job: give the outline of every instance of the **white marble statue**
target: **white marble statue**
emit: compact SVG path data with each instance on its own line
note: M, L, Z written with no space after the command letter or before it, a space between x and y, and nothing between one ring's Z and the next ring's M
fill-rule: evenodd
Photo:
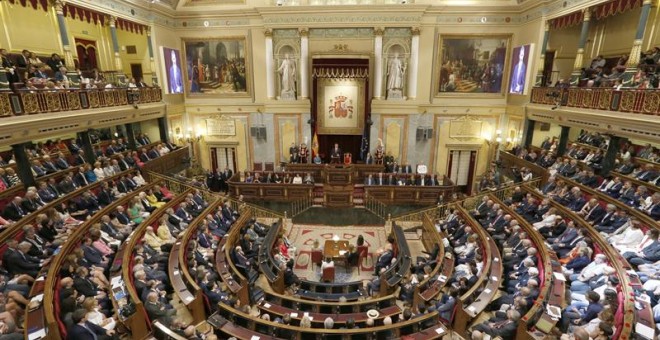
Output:
M395 52L392 58L388 61L387 76L387 84L388 98L401 98L404 85L404 77L406 70L406 66L403 60L399 59L399 53Z
M296 69L295 60L287 53L281 63L277 71L281 76L281 97L284 98L291 99L295 98L296 84Z

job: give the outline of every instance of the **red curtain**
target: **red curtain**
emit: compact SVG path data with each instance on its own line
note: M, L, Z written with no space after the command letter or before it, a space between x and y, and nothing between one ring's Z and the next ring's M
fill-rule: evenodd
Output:
M572 13L550 20L550 29L561 29L574 26L581 23L583 20L583 14L582 11Z
M23 7L27 7L27 5L30 5L35 10L41 7L44 11L48 11L48 0L8 0L10 4L20 3Z
M594 15L597 20L603 19L609 16L616 15L627 11L641 6L643 4L643 0L615 0L595 6L594 11Z

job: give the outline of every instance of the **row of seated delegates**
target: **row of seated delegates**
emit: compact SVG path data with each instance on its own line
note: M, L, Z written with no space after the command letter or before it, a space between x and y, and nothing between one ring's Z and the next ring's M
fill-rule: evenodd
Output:
M558 158L553 163L551 153L545 159L549 158L548 162L537 162L538 165L548 168L551 176L543 191L546 194L555 189L557 184L554 177L555 173L569 178L583 185L594 188L611 196L630 206L640 210L652 216L660 214L657 202L658 198L656 194L651 195L647 187L643 185L635 186L632 181L622 179L616 176L608 176L602 180L590 169L580 170L576 160L567 158ZM647 181L651 185L657 186L660 177L660 173L650 164L635 167L629 162L625 162L615 169L616 171L634 178L640 181ZM565 191L557 194L562 197L570 195L571 188L565 188L565 186L561 186ZM578 191L575 195L579 195L579 188ZM552 162L549 166L547 164Z
M115 212L101 217L101 222L93 225L87 237L83 238L82 245L66 258L60 273L61 278L59 291L61 303L60 318L68 328L68 339L74 339L81 335L78 326L84 326L96 334L99 339L117 338L114 329L116 324L107 295L110 287L106 277L109 261L118 247L132 231L134 227L140 223L163 202L150 203L147 197L155 194L151 192L142 192L131 201L128 208L129 214L124 213L124 206L119 206ZM137 254L133 270L151 273L156 270L146 259L148 255L143 254L147 246L141 245L135 248ZM169 191L155 185L154 190L160 192L159 197L166 199ZM149 238L154 238L153 229L146 232L144 243L149 243ZM163 239L163 243L174 240L170 234L170 239ZM160 279L167 279L167 275L160 275Z
M276 172L270 172L265 175L261 173L257 172L252 172L246 171L244 183L265 183L288 184L313 184L314 180L310 173L306 173L304 179L299 172L292 176L288 172L283 174L282 176Z
M186 330L188 326L182 327L181 321L176 318L176 312L167 297L172 291L167 272L169 253L178 236L186 229L191 221L209 204L202 199L200 194L197 192L188 196L177 208L176 212L172 209L167 211L160 219L157 231L151 226L147 227L142 243L138 245L135 252L133 272L135 285L138 294L143 302L149 318L153 322L158 321L175 330ZM199 241L191 241L192 245L202 258L208 259L217 243L216 239L208 239L208 243L203 244L209 248L198 247ZM196 208L197 204L202 205L201 211ZM208 266L208 261L205 267L212 271L212 266ZM197 203L201 199L201 203Z
M4 191L17 185L21 183L21 181L14 169L10 168L0 168L0 192Z
M218 169L210 170L206 170L206 187L210 190L216 192L221 191L225 192L228 191L228 184L225 182L233 176L233 172L227 165L222 171L218 171ZM279 174L277 177L279 178Z
M430 175L423 174L399 175L379 173L375 175L370 174L365 178L364 185L388 185L411 186L436 186L440 185L436 174Z
M32 187L27 189L24 197L15 197L4 209L1 214L0 225L3 229L20 220L27 215L42 208L55 199L87 185L84 181L85 177L78 173L75 181L70 174L58 183L52 178L47 182L38 182L38 188ZM98 193L94 194L91 190L85 192L79 197L72 198L60 206L53 208L73 218L79 218L83 220L92 213L138 187L144 185L145 181L137 170L134 174L123 176L115 181L105 182L101 185Z
M539 270L536 266L538 249L525 232L521 231L519 221L511 215L505 213L498 204L484 197L483 201L476 207L472 214L486 230L496 242L501 251L504 271L509 274L503 277L503 291L501 296L490 303L487 310L494 312L493 316L486 322L474 326L473 333L478 338L484 333L494 336L501 336L508 339L515 333L516 323L522 315L526 314L539 295L539 285L541 281L539 277Z
M615 331L614 316L617 312L619 303L617 295L619 281L615 274L615 269L607 265L605 255L601 254L593 255L592 240L585 236L584 230L576 227L574 221L565 219L551 206L547 198L538 203L531 195L517 199L515 194L506 200L511 202L511 207L534 227L546 239L546 245L554 250L558 255L563 266L564 273L570 283L569 307L564 310L559 328L563 333L570 332L574 333L585 331L593 338L608 339ZM616 235L607 240L618 249L628 248L637 246L637 241L630 242L626 236ZM587 219L591 218L592 205L587 205L577 212ZM632 230L639 229L638 225L631 225ZM658 231L653 231L656 239ZM525 265L535 265L530 262Z
M7 241L7 249L3 255L3 266L0 270L2 274L4 298L8 297L15 303L26 305L24 298L29 292L29 284L33 282L40 269L56 251L60 244L66 241L69 233L84 221L92 213L89 211L79 217L70 212L67 205L55 208L50 208L36 218L34 225L27 225L23 228L24 236L21 242L14 238ZM89 236L70 258L68 264L63 267L63 271L69 271L69 279L63 280L63 286L70 288L75 286L79 293L89 286L84 281L88 274L82 272L89 269L79 269L78 266L87 266L91 270L93 279L99 283L107 285L103 272L94 266L102 263L105 259L100 255L102 251L111 251L103 239L107 237L103 231L105 226L96 225L89 231ZM99 210L100 206L91 197L91 193L86 193L79 203L72 199L72 205L83 204L88 204L87 208ZM71 278L74 272L79 272L75 278ZM15 306L9 301L4 301L10 303L6 306ZM15 296L18 292L23 298ZM13 308L6 307L7 312ZM93 293L92 297L100 294ZM79 298L78 303L84 301ZM73 298L75 305L76 297Z
M624 150L622 147L621 156L622 160L629 159L632 157L645 159L656 163L660 163L660 153L657 147L651 145L651 144L647 143L646 145L637 149L633 144Z

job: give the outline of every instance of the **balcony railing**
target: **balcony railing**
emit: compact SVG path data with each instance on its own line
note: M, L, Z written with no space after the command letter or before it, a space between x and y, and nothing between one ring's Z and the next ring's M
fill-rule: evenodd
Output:
M16 92L6 91L0 91L0 117L5 117L54 112L71 111L138 104L158 102L162 101L162 93L160 88L156 87L148 88L131 88L91 89L37 90L20 90Z
M564 88L542 87L536 87L532 89L531 103L538 104L556 105L559 103L563 106L569 107L635 113L654 115L660 115L660 90L648 90L628 89L616 90L612 88Z

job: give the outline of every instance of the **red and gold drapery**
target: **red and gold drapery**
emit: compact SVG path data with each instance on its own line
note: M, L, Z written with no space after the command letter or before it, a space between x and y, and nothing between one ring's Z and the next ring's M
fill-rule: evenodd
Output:
M29 5L36 10L40 7L45 11L48 11L48 5L49 1L47 0L8 0L9 3L14 4L18 3L22 5L23 7L27 7Z
M550 28L554 30L561 29L573 26L580 24L583 20L583 11L578 11L550 20Z
M627 11L641 6L644 0L614 0L595 6L593 14L596 20L600 20L610 16L616 15Z

